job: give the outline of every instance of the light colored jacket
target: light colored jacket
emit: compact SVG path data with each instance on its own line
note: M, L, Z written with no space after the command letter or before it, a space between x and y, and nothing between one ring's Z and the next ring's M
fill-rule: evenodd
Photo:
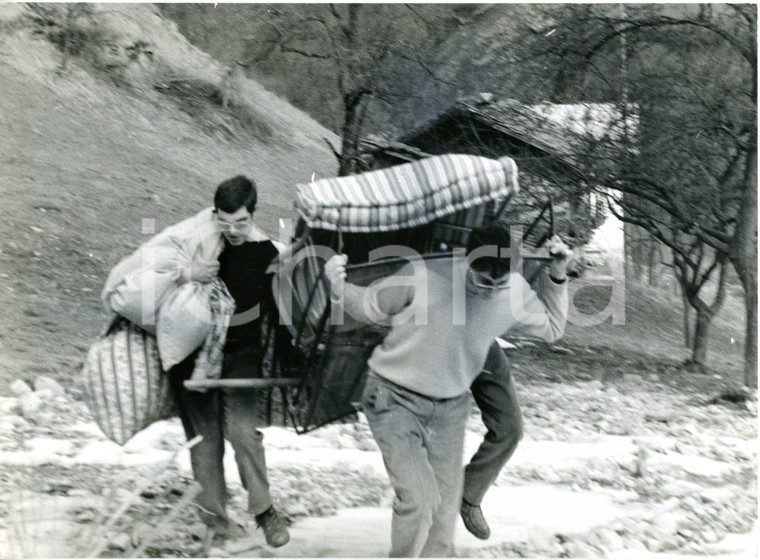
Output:
M152 333L156 333L156 318L162 304L175 293L180 286L190 280L190 271L193 261L216 261L224 247L224 239L213 214L213 207L207 207L192 217L164 229L115 266L107 278L101 297L106 309L115 312ZM253 226L248 237L248 241L262 241L270 238ZM273 241L278 250L282 250L282 244Z

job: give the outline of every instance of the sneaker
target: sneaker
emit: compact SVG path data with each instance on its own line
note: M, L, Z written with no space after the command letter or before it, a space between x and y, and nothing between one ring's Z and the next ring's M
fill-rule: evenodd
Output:
M257 526L262 528L268 545L274 547L281 547L289 542L290 536L284 520L274 507L270 507L268 510L256 516Z
M490 528L484 517L480 506L473 505L463 500L462 503L460 512L465 526L468 531L479 539L485 540L490 537Z

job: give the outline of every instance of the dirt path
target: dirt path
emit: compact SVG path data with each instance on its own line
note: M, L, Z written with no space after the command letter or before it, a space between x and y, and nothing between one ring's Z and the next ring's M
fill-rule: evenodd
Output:
M142 537L137 528L157 523L178 511L178 518L162 530L160 540L147 549L147 555L189 556L376 557L388 554L392 495L379 454L364 423L331 425L301 437L288 428L264 428L272 488L277 504L292 520L292 543L281 549L269 550L243 510L244 497L230 448L225 458L233 514L246 525L251 538L227 543L224 549L203 549L203 532L190 508L177 510L191 477L188 453L183 452L167 467L184 438L178 419L156 423L121 447L105 439L90 418L86 407L50 380L41 379L36 391L16 385L20 396L0 398L0 481L3 490L0 504L0 557L81 557L91 550L103 525L121 503L135 502L122 519L101 536L104 555L131 556ZM664 431L629 435L580 434L570 440L526 438L483 504L494 533L488 541L476 540L459 525L456 540L460 556L664 558L670 553L756 558L752 535L736 536L756 529L756 439L751 437L750 415L729 407L693 408L688 413L701 415L703 429L696 439L687 440L688 417ZM580 392L605 400L586 383L555 388L557 399ZM482 429L475 415L470 422L466 444L469 454L479 445ZM546 388L525 386L525 399L548 398ZM711 433L726 428L750 437L713 437ZM674 396L660 395L660 402L674 400ZM607 421L618 420L610 409ZM668 431L682 434L675 440Z

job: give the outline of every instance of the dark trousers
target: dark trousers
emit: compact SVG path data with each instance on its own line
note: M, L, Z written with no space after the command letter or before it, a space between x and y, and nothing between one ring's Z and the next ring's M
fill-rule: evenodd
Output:
M502 469L514 452L523 434L522 418L513 381L511 375L509 362L500 346L495 341L490 348L484 369L472 384L471 389L474 398L481 412L482 419L487 431L484 440L465 468L465 476L463 499L474 505L479 505L488 489L495 481Z
M262 433L255 428L261 424L256 399L256 391L239 389L223 390L210 390L204 393L185 389L182 382L191 376L197 354L196 352L168 372L178 401L181 420L188 440L198 435L203 436L203 440L191 449L191 463L195 480L201 485L202 489L196 500L201 519L208 525L224 530L229 524L226 509L227 494L224 476L223 460L225 436L231 443L235 453L235 458L243 485L248 492L248 512L257 515L267 510L272 504L267 476ZM244 348L235 352L225 353L222 371L222 378L260 377L258 352L254 349Z

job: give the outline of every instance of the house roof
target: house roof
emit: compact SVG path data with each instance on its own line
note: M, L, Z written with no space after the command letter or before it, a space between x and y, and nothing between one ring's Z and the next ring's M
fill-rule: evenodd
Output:
M590 113L585 104L561 105L545 104L530 106L511 98L497 100L492 94L482 93L458 99L450 108L429 121L405 134L398 140L397 144L410 145L418 138L433 130L437 126L451 119L469 118L555 157L572 167L577 167L582 157L589 152L589 138L600 139L599 129L613 126L617 113L612 104L594 104ZM597 145L595 149L607 151L607 147Z
M389 141L381 137L373 135L370 135L360 140L360 144L362 152L371 154L378 153L383 153L404 161L414 161L428 157L431 155L417 148L398 142Z

